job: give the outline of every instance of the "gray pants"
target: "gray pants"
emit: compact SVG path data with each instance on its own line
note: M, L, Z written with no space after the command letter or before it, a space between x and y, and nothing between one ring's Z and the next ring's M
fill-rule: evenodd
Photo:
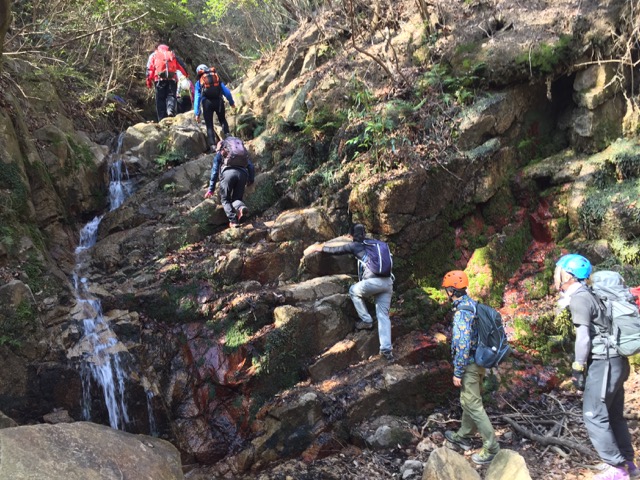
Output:
M219 184L220 192L220 199L226 215L230 222L237 223L238 221L236 212L245 205L242 201L247 180L248 175L246 170L239 168L226 168L222 171Z
M389 277L378 277L363 280L351 286L349 292L351 298L355 308L361 320L371 324L373 320L367 309L364 299L366 298L373 297L375 302L376 316L378 323L378 331L380 346L380 351L392 351L391 326L389 312L393 289L393 279Z
M624 382L628 379L630 371L629 363L627 357L615 357L608 360L593 360L588 370L583 398L583 419L592 444L603 462L615 466L634 459L634 452L627 423L623 416L624 402ZM610 362L605 401L601 402L601 392L606 370L607 362Z

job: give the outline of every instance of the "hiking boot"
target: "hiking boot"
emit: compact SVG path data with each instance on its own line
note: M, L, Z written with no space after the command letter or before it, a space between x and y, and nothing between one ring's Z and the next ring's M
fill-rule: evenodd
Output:
M248 208L245 206L243 206L239 208L237 212L237 216L238 222L242 222L242 218L246 217L248 214Z
M388 362L393 362L395 359L393 354L391 350L382 350L384 351L380 351L380 355L385 358Z
M471 441L468 438L462 437L455 432L447 430L444 435L447 441L451 443L454 446L461 449L461 450L466 451L470 450L472 447Z
M475 453L471 456L471 460L476 464L483 465L491 463L498 452L492 453L485 448L482 448L479 452Z
M373 327L373 323L371 322L358 321L355 325L356 330L371 330Z
M599 473L593 477L593 480L629 480L630 477L625 466L620 466L618 467L610 465L607 465L607 467Z
M639 479L640 477L640 470L633 461L626 461L625 463L629 476L629 478L634 479Z
M230 222L229 225L230 228L240 228L240 225L238 223Z

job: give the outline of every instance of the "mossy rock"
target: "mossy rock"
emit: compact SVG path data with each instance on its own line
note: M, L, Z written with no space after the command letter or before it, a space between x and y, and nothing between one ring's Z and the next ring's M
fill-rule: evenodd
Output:
M510 225L505 228L502 233L494 235L485 246L475 250L465 270L470 279L469 292L472 297L479 298L493 306L497 307L501 305L505 285L522 263L522 259L531 240L531 236L527 225Z

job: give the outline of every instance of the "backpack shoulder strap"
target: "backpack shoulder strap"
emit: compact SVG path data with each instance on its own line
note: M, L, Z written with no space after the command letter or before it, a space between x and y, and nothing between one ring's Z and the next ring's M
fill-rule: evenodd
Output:
M460 305L454 310L459 311L466 311L471 312L475 317L477 310L478 309L474 306L470 305Z

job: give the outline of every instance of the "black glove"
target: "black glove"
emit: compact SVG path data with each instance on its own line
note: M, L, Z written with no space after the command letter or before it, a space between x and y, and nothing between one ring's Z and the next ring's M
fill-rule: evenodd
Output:
M575 370L572 370L572 381L575 387L578 391L584 391L585 387L585 372L583 369L582 371L573 369Z

